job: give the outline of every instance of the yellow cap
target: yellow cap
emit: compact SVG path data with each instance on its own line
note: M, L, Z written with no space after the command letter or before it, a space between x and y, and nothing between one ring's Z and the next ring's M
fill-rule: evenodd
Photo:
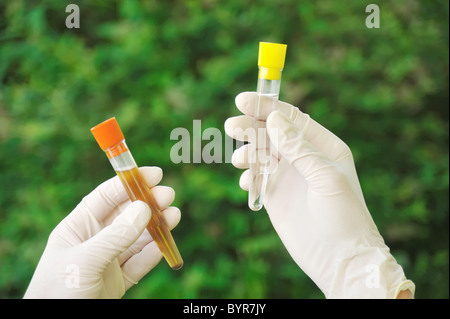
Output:
M258 66L260 67L259 77L270 80L277 80L281 78L281 71L284 67L287 45L283 44L264 42L260 42L259 45Z

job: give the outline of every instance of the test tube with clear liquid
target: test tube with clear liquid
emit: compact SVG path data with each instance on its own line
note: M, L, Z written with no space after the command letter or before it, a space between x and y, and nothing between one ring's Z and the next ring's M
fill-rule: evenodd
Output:
M265 122L268 114L275 109L279 96L281 80L281 75L284 65L286 50L287 46L284 44L260 42L259 50L258 63L259 70L257 86L257 92L258 98L254 110L254 120L253 124L255 140L250 143L249 153L250 175L248 205L251 210L258 211L263 207L266 188L272 168L273 168L271 154L269 138L267 134ZM265 108L263 111L261 105L264 99Z

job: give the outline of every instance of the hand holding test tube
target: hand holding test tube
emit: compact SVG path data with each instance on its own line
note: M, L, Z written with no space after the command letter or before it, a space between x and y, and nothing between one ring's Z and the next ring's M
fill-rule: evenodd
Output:
M260 102L263 97L267 97L272 98L275 103L278 100L281 80L281 72L284 67L287 45L275 43L260 42L259 46L258 65L259 69L257 89L258 97L258 101L255 106L254 115L254 124L255 140L250 146L250 168L251 178L249 188L249 196L248 200L249 208L255 211L259 210L263 207L264 195L270 173L270 162L271 158L270 145L265 128L265 118L260 112ZM273 104L275 110L276 103Z
M147 228L153 239L157 243L158 247L171 268L175 270L180 269L183 265L183 261L162 213L151 190L145 182L127 146L122 132L115 118L111 118L90 129L102 150L104 150L110 162L117 174L120 178L129 196L132 201L140 200L146 202L152 211L152 216Z

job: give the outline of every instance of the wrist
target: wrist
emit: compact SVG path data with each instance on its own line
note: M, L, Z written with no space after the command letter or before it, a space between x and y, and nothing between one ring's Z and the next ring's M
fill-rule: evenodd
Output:
M415 291L415 284L410 280L405 280L398 286L394 295L395 300L396 299L414 299Z
M399 296L403 297L407 292L401 294L402 291L408 290L411 295L414 296L414 285L411 281L406 279L402 267L398 265L394 257L391 255L387 246L383 245L382 247L360 247L349 256L340 260L336 261L334 269L334 276L327 294L327 298L349 298L390 299L396 298Z

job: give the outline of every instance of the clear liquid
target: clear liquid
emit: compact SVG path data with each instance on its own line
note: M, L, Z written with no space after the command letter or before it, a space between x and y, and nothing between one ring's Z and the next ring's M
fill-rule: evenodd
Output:
M250 166L251 178L249 186L249 190L248 205L251 210L258 211L262 209L264 201L265 192L269 178L270 152L270 144L265 127L265 121L267 116L267 112L263 112L260 108L261 100L262 97L272 98L273 100L271 111L275 110L279 94L279 81L259 79L258 86L258 100L255 106L254 119L254 123L253 128L257 131L255 132L256 140L254 145L250 145Z

